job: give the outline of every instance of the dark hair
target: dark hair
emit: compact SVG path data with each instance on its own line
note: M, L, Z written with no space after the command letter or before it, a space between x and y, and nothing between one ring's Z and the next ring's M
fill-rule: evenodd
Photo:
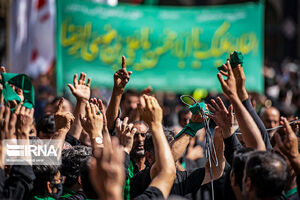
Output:
M181 119L181 116L189 113L191 111L187 108L185 107L181 109L178 113L178 121L182 120Z
M52 105L53 105L60 100L63 96L57 96L49 103Z
M144 147L145 151L151 152L154 153L154 146L152 138L152 134L151 131L149 131L146 136L144 144ZM175 133L170 129L165 127L164 126L163 130L167 140L170 145L173 142Z
M80 175L80 167L84 160L88 157L92 155L92 151L91 147L89 147L81 145L77 145L72 148L68 149L64 149L62 152L62 160L61 171L62 175L66 177L64 185L68 187L73 187L71 186L75 185L78 180L78 176Z
M44 133L53 134L55 132L55 128L54 115L52 114L47 114L49 115L44 115L39 121L37 125L37 134L38 136L40 131Z
M34 185L32 193L33 197L35 195L43 195L47 194L46 186L48 181L51 182L53 179L56 174L57 176L58 170L59 172L59 167L58 165L54 165L52 161L49 159L45 158L45 162L44 160L45 165L32 165L32 168L35 175Z
M80 168L80 172L82 187L83 190L88 199L98 199L98 196L94 189L94 188L90 180L90 173L89 162L91 157L87 157L82 163Z
M253 151L253 149L249 148L243 148L234 152L234 154L232 162L232 173L234 173L235 177L235 181L238 185L240 188L241 191L242 189L242 185L244 170L247 159L249 156Z
M245 167L246 169L246 178L250 178L252 186L253 186L256 193L257 198L273 197L280 196L287 182L288 174L288 168L286 163L283 158L275 153L269 152L257 151L252 153L248 159Z
M141 120L137 121L135 121L134 120L133 125L139 124L142 124L146 126L149 131L149 127L148 124Z
M121 98L121 102L123 102L127 96L127 95L138 96L139 96L139 93L135 90L130 89L126 91L125 91L122 96Z

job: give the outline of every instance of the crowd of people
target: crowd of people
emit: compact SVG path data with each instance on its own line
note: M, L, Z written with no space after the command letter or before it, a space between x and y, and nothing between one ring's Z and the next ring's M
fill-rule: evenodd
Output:
M133 90L124 90L132 73L126 69L125 57L122 57L122 66L113 76L114 84L109 101L100 97L92 86L93 81L84 73L74 75L73 82L67 85L73 97L55 97L51 88L47 87L49 80L40 76L39 87L34 83L36 87L36 103L34 108L29 108L24 105L24 91L8 82L19 97L19 101L3 97L5 84L1 78L0 137L0 199L72 199L76 200L91 199L111 200L132 199L197 199L201 200L220 199L236 200L249 199L269 200L286 199L293 200L300 199L298 190L300 186L299 122L298 120L300 99L294 87L290 87L293 97L293 102L297 107L292 114L285 109L290 94L288 90L285 94L277 93L284 102L263 108L259 115L256 110L257 105L246 89L245 84L246 79L242 64L230 63L229 58L216 76L219 80L223 93L218 95L211 95L205 99L205 104L194 104L187 108L172 100L176 95L168 95L164 102L159 94L154 95L150 87L140 92ZM61 165L50 164L46 160L44 165L36 165L29 161L24 165L4 165L6 146L1 143L6 139L14 139L21 140L27 144L32 140L39 140L43 139L58 140L61 147ZM282 85L300 80L290 75ZM174 115L178 115L178 124L174 124L172 119ZM6 73L5 67L1 67L1 76ZM272 96L272 91L268 89L268 95ZM75 98L75 108L71 105Z

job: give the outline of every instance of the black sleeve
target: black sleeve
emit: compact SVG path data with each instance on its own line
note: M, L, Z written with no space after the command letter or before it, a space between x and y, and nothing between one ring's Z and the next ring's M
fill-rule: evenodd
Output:
M124 152L124 157L125 155L124 160L124 165L125 175L125 179L126 181L129 177L129 173L128 169L130 162L130 157L128 153L126 152Z
M171 191L171 194L174 194L183 196L187 197L192 196L198 191L201 186L204 179L205 173L205 168L200 168L196 169L187 171L177 171L175 181Z
M13 165L10 172L9 178L6 179L3 190L1 194L0 199L26 199L33 188L33 184L35 177L34 173L31 166L27 165Z
M71 145L74 146L79 145L82 143L80 141L68 133L67 134L65 140L67 142Z
M237 134L233 134L233 135L225 139L224 140L225 149L224 154L225 157L230 166L232 165L233 155L234 157L234 152L239 149L243 148L242 144L239 141L236 135Z
M82 191L84 190L79 190L79 191L72 195L72 196L65 198L62 199L64 200L86 200L87 198L84 192Z
M258 127L260 131L265 144L267 150L271 150L273 149L271 145L268 133L262 121L252 106L249 99L246 100L242 102L244 106L250 114Z
M5 183L6 178L4 170L1 168L0 169L0 196L2 196L3 191Z
M162 192L157 188L155 187L149 187L143 192L144 193L140 195L133 199L134 200L162 200L164 199Z
M147 189L151 182L150 172L150 168L148 166L146 169L142 170L133 176L130 180L130 197L133 198L134 198L142 194Z

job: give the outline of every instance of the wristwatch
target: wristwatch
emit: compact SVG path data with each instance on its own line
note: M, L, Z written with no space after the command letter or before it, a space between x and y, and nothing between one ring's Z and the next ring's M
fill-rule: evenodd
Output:
M99 137L95 137L94 139L97 144L103 144L103 138L98 136Z

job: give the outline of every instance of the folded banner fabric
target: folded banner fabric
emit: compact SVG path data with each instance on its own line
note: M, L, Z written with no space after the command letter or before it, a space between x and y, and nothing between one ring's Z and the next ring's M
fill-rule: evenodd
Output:
M246 73L246 88L252 91L263 92L263 77L262 73L263 59L263 30L264 6L262 2L217 6L195 7L191 8L130 5L119 5L115 7L98 4L84 0L57 0L57 45L57 80L58 92L62 91L67 83L71 83L74 73L85 72L92 80L93 85L107 87L111 87L113 83L113 73L121 67L121 55L125 56L128 70L133 71L132 77L127 87L141 89L150 85L155 89L179 92L202 88L209 90L221 90L216 74L218 72L217 68L229 58L229 53L236 50L244 55L243 65Z

